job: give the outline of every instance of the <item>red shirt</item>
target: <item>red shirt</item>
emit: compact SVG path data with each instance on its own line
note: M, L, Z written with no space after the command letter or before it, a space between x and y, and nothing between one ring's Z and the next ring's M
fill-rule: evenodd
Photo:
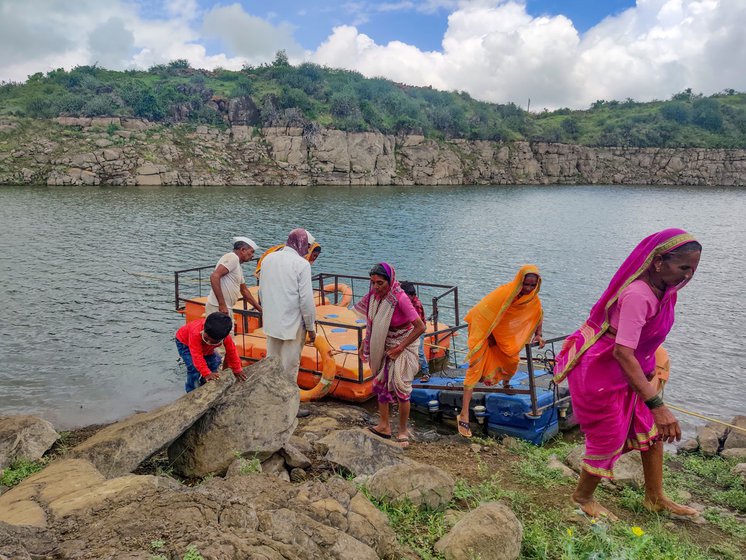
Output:
M188 346L195 367L200 373L203 378L211 373L204 358L205 355L210 355L220 344L213 345L205 343L201 335L206 319L202 318L188 323L178 329L175 336L178 341ZM239 355L236 347L229 333L221 343L225 346L226 354L225 360L235 374L241 373L242 369Z

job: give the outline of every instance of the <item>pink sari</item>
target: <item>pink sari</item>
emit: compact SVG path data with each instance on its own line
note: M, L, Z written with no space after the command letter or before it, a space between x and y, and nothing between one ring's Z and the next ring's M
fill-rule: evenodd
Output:
M616 307L621 292L647 270L655 256L667 253L679 246L694 240L693 236L680 229L667 229L645 238L626 259L580 329L567 338L557 358L555 369L555 382L568 378L574 415L586 437L586 452L583 459L583 468L593 475L613 478L613 465L622 454L633 449L647 450L658 435L652 414L628 384L625 374L612 354L616 339L608 332L611 311ZM662 344L674 323L674 311L678 290L683 287L684 283L667 290L660 301L657 313L643 326L635 355L646 375L653 376L655 369L655 350Z
M376 295L372 285L368 293L352 308L366 318L366 333L363 342L363 360L368 362L375 377L373 381L373 391L376 395L379 403L392 403L396 401L409 401L412 389L412 381L419 368L418 350L419 346L419 338L412 343L394 360L386 357L386 351L398 345L405 340L413 328L410 321L397 328L392 328L392 321L401 300L409 301L396 279L394 267L386 263L381 263L390 279L390 291L381 298Z

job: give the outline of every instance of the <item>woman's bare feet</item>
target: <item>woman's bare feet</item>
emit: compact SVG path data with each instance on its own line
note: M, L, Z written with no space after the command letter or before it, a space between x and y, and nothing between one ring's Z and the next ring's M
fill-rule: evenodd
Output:
M575 492L571 497L572 502L579 507L588 516L595 519L607 519L611 521L618 521L618 517L609 510L602 506L593 498L588 499L580 498Z
M654 499L646 497L643 501L643 506L648 510L652 512L661 512L665 511L676 516L691 517L698 515L698 511L693 508L676 503L666 497Z

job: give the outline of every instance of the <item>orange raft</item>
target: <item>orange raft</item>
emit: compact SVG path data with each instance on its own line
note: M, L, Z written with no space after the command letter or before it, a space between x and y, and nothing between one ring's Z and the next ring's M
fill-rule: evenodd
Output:
M317 343L313 346L307 344L302 349L298 379L303 400L319 399L326 395L352 402L360 402L371 399L373 376L368 365L358 358L358 347L365 336L365 320L343 305L318 305L316 309L317 319ZM252 310L252 306L239 300L233 308L235 327L234 340L244 364L254 362L266 357L266 338L259 324L259 318L247 316L241 312L245 309ZM452 333L439 335L436 343L430 338L425 337L425 356L429 360L445 357ZM196 297L185 300L185 321L189 322L203 316L206 297ZM426 325L426 333L446 329L446 325L439 323L435 326L430 321ZM256 295L257 286L249 288ZM330 285L330 292L334 292L334 285Z

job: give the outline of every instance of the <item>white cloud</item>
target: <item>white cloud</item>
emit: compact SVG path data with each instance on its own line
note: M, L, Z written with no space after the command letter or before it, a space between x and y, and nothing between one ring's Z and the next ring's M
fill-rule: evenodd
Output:
M614 17L609 17L581 36L565 16L531 17L522 3L502 0L462 1L449 17L441 52L425 52L400 42L379 45L353 27L338 27L309 58L315 62L357 70L368 76L382 76L416 85L426 85L451 90L464 90L481 99L497 102L513 101L523 106L530 97L534 108L588 107L594 100L634 98L638 100L663 99L687 87L706 93L713 93L728 87L746 90L746 74L742 70L746 56L746 4L740 0L638 0L637 6Z
M595 99L664 99L687 87L708 94L727 88L746 90L746 32L746 3L742 0L638 0L636 6L605 20L581 35L564 15L531 17L521 1L513 0L360 0L336 3L337 10L350 12L362 21L384 11L401 13L449 11L448 24L438 51L424 51L402 40L379 44L352 25L336 27L316 49L304 53L295 38L296 29L276 16L261 18L247 12L237 3L201 10L197 0L162 0L157 11L145 0L139 5L132 0L78 0L72 3L55 0L0 0L0 80L23 80L31 73L95 62L116 69L134 67L143 68L185 57L194 67L239 69L245 63L256 64L272 60L277 49L285 49L293 62L305 59L331 66L357 70L368 76L383 76L399 82L468 92L476 98L498 102L512 101L524 106L529 97L533 108L588 107Z
M91 57L95 63L106 68L120 68L126 65L131 55L134 44L134 34L126 28L123 20L118 17L114 17L99 25L88 34L88 44Z
M143 68L177 59L188 59L193 67L212 69L218 66L231 69L240 69L244 63L272 61L275 51L284 48L299 58L303 52L292 37L293 29L286 24L274 25L246 13L237 5L219 6L203 15L195 0L164 0L162 6L166 17L153 17L150 11L129 0L78 0L74 2L61 2L57 0L0 0L0 80L21 81L31 74L61 67L69 69L75 66L95 63L112 69ZM208 53L202 33L223 43L234 53Z
M207 12L204 18L202 30L208 36L217 38L236 55L244 58L252 64L263 62L273 58L277 50L285 49L290 57L302 56L303 50L293 37L294 28L286 23L274 25L263 19L249 14L238 4L233 4L229 6L218 6Z

